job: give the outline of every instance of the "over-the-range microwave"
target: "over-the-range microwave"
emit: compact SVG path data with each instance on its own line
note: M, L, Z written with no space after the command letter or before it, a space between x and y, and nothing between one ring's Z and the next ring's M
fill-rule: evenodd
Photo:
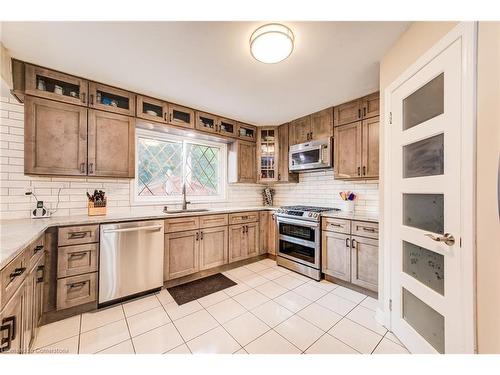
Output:
M328 138L290 146L289 155L289 171L301 171L325 168L333 168L333 146L332 137Z

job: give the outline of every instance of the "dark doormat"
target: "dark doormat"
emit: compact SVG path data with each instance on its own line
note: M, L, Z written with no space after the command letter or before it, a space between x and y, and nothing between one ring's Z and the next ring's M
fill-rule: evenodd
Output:
M227 277L220 273L200 279L181 285L169 288L166 289L171 295L177 304L181 305L233 286L238 284Z

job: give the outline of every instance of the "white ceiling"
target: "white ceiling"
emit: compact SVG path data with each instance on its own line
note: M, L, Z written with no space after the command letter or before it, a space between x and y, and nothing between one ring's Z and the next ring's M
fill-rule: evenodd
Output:
M312 112L376 91L379 86L379 61L388 49L409 26L409 22L283 22L295 33L295 49L291 56L281 63L269 65L258 62L251 57L248 42L250 35L262 22L2 22L2 41L13 57L113 85L250 123L261 125L279 124Z

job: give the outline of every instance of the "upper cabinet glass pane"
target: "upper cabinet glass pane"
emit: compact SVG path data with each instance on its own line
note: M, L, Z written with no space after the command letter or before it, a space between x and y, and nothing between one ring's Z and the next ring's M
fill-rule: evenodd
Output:
M441 194L403 194L403 224L412 227L440 234L444 234L444 196Z
M96 99L98 104L106 105L122 109L126 109L126 110L130 109L130 101L128 97L123 96L101 90L97 90Z
M403 148L403 178L419 177L437 175L442 175L444 172L444 135L440 134L405 146Z
M417 125L444 113L444 73L441 74L426 84L403 100L403 130L409 129Z
M80 87L79 85L56 79L49 76L37 75L36 78L36 85L37 90L51 92L56 94L61 95L67 96L75 98L79 98L80 94Z
M443 255L437 253L405 241L403 241L403 271L428 287L444 296L444 259Z

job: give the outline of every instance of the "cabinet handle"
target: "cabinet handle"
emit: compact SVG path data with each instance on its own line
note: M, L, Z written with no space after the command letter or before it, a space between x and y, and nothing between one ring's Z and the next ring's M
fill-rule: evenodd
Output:
M172 122L172 113L170 113L169 116L169 122Z
M361 118L361 109L358 109L358 118Z
M196 232L196 241L199 241L199 232Z
M362 227L363 230L369 232L375 233L375 228L366 227Z
M90 163L89 166L89 174L93 174L94 172L93 167L93 163Z
M34 249L34 253L36 253L44 248L44 246L42 245L37 245Z
M362 175L361 174L361 168L359 167L358 166L357 171L358 176Z
M338 227L342 227L342 225L340 224L334 223L330 223L331 226Z
M363 109L363 117L366 117L367 111L365 106Z
M11 272L9 276L10 276L10 280L11 282L17 277L21 275L25 272L26 268L27 267L19 267L21 268L17 268L12 272Z
M363 175L366 175L366 166L363 166Z
M83 281L81 282L73 283L68 285L69 289L81 288L82 287L89 282L87 281Z
M345 240L345 245L346 247L350 247L349 244L349 238L348 236Z
M200 239L203 240L203 232L204 231L200 232Z
M279 182L281 179L281 175L282 174L278 173L278 178Z
M94 96L92 93L90 96L90 105L93 106L94 104L94 98L93 100Z
M44 273L45 266L43 265L39 265L37 269L37 275L40 271L41 272L41 276L37 277L36 282L38 283L42 283L44 280L45 271Z
M69 256L70 259L77 258L82 258L89 252L85 251L81 251L83 252L79 252L71 253Z
M83 175L85 172L85 163L82 162L80 165L80 171Z
M90 233L90 231L81 231L79 232L72 232L68 233L68 239L81 239L86 237L87 233Z
M356 243L357 243L355 239L352 239L351 242L351 247L354 249L358 248L356 247Z
M81 99L82 103L86 104L86 94L84 93L81 94Z
M0 353L3 352L9 351L11 348L11 344L14 339L15 341L16 333L16 317L15 315L3 319L1 324L0 327L0 332L7 330L7 337L1 339Z
M164 117L164 121L167 121L167 114L168 113L164 112L164 116L162 117Z

